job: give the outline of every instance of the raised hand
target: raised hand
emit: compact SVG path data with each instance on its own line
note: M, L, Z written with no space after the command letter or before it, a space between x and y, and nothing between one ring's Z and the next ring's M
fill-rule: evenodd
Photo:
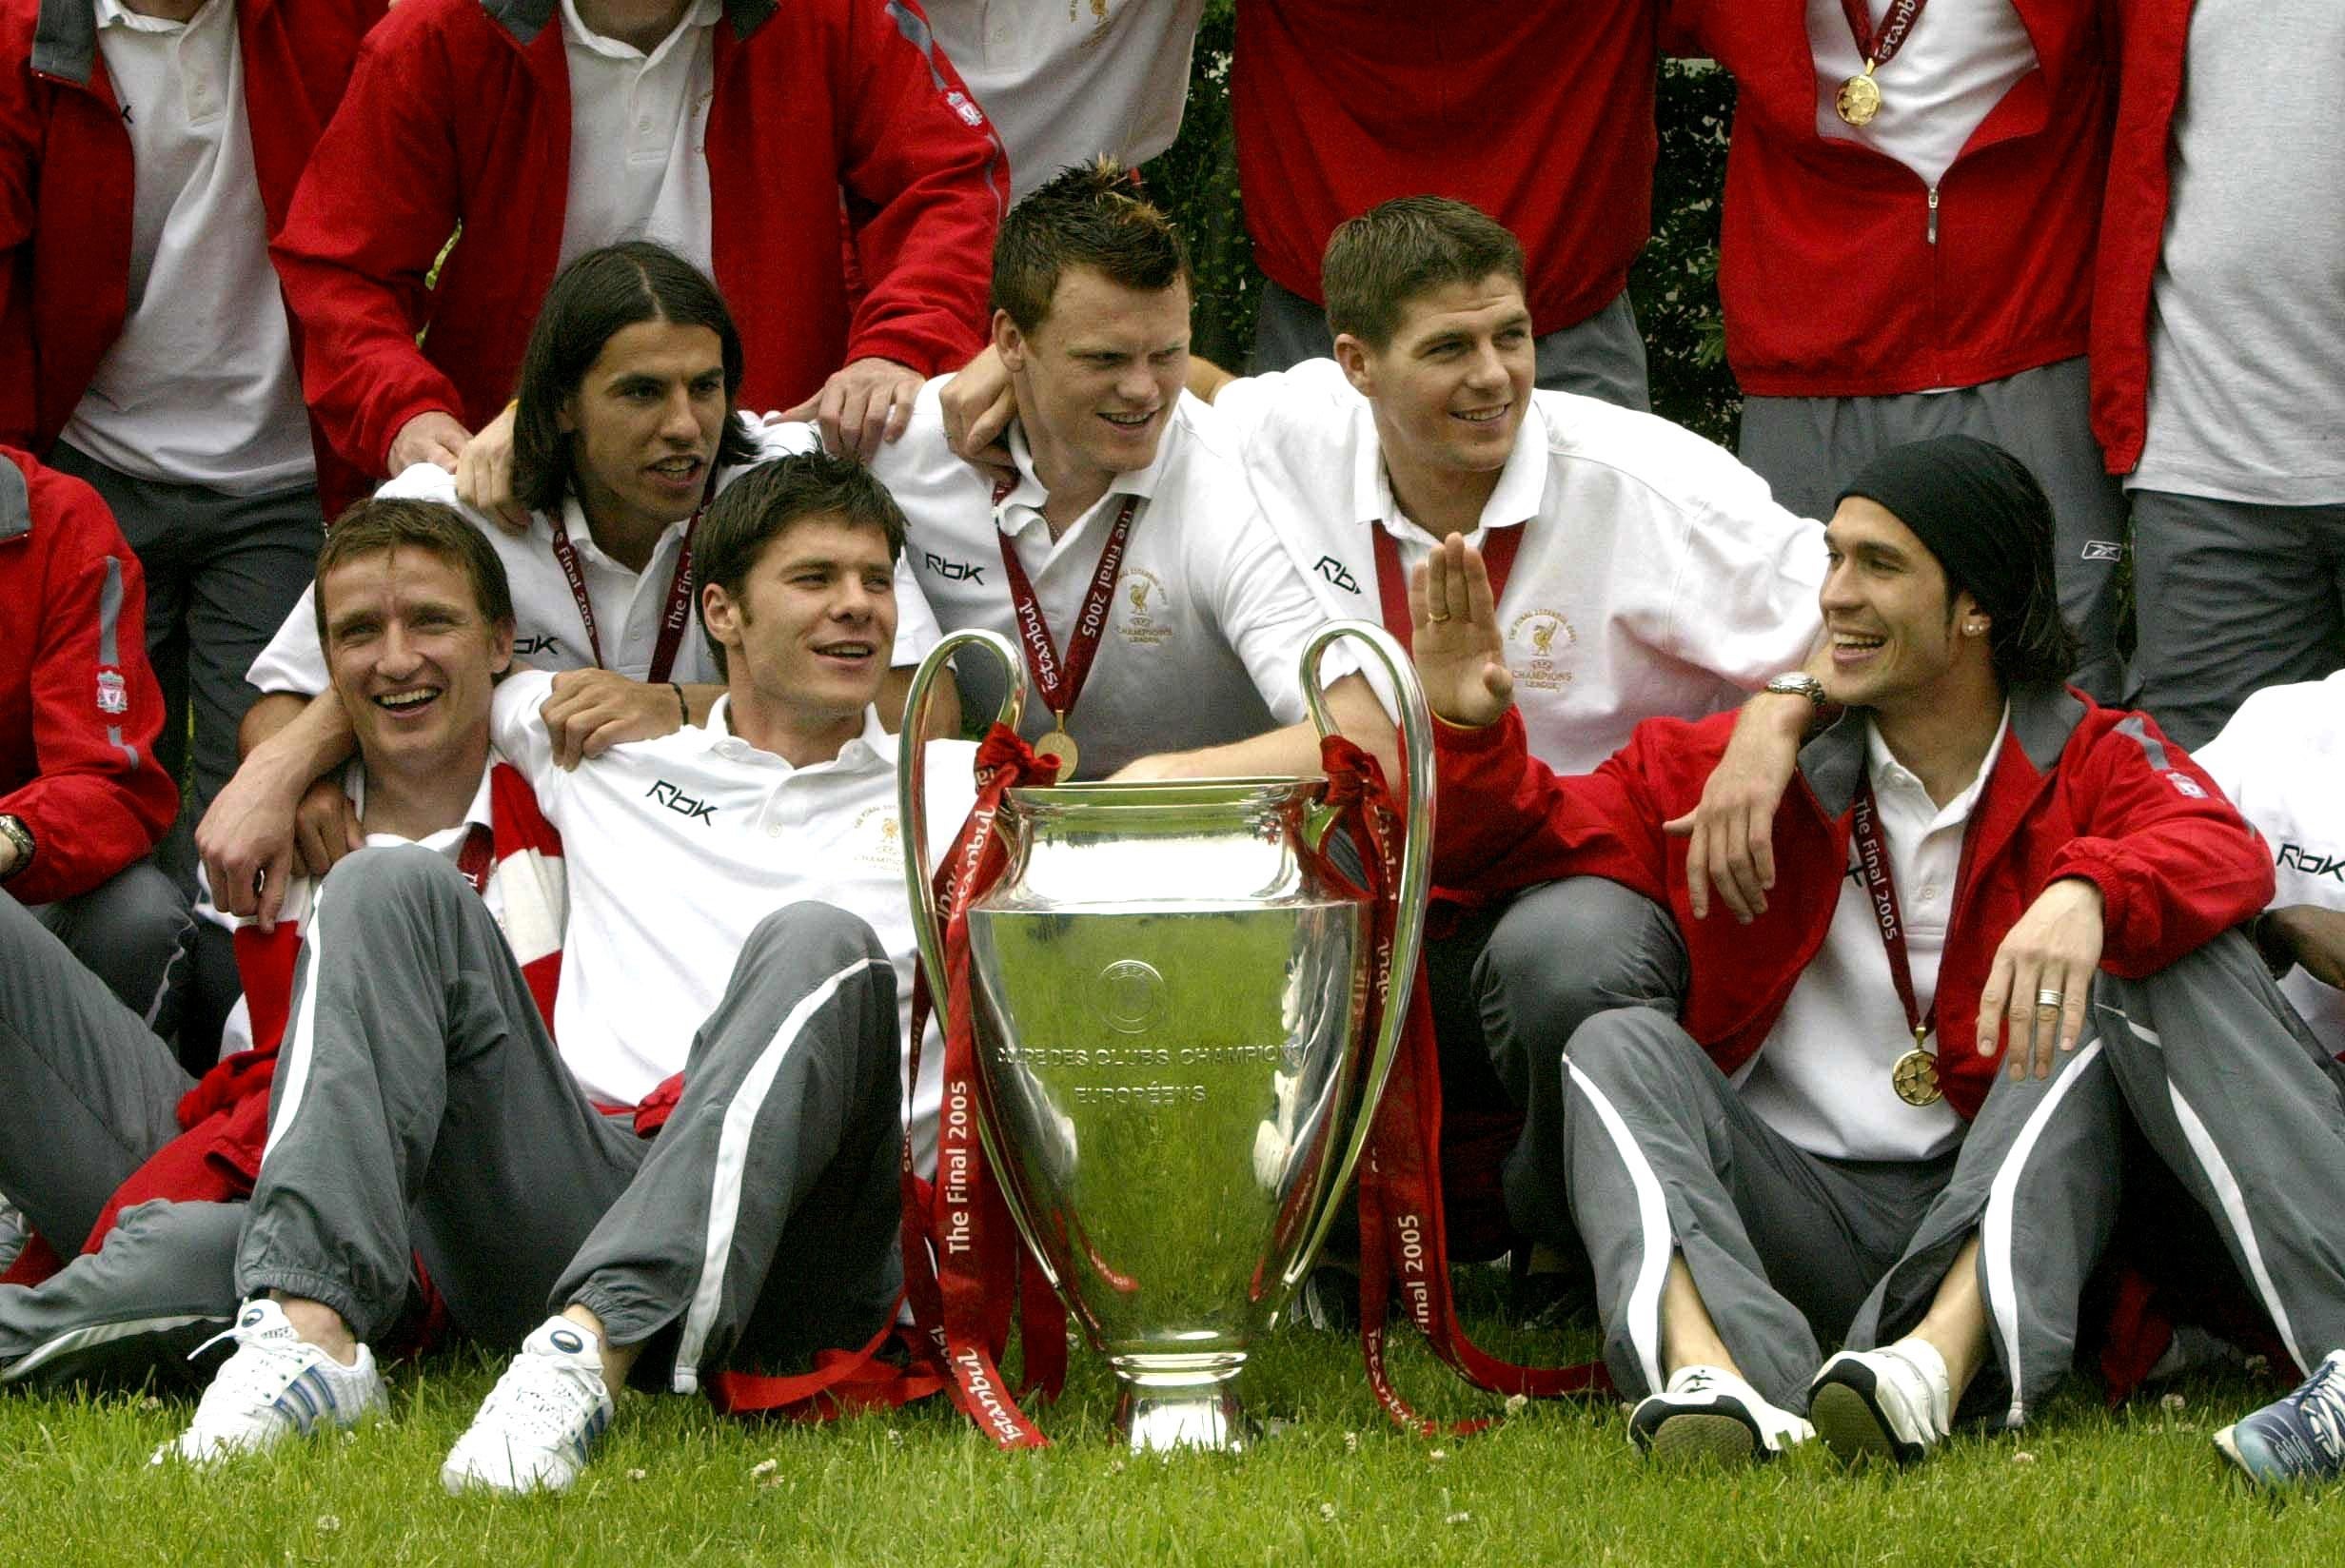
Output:
M1411 573L1409 593L1412 630L1412 657L1430 709L1442 719L1459 727L1477 728L1495 722L1511 703L1512 676L1505 661L1492 590L1481 554L1452 533Z

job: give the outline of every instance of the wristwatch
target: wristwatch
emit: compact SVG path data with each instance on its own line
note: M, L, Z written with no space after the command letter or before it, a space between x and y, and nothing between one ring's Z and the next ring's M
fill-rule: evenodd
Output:
M1794 672L1778 676L1767 681L1763 689L1769 694L1804 696L1819 711L1831 705L1824 687L1819 678L1803 672Z
M4 872L0 872L0 881L8 881L30 865L36 852L36 844L30 830L19 817L12 814L0 814L0 835L12 843L16 853L14 863Z

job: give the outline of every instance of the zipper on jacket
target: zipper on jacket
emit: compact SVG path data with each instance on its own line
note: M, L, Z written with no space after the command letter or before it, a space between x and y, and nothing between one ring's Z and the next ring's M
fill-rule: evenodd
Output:
M1927 243L1935 246L1938 243L1939 226L1940 190L1934 184L1927 190Z

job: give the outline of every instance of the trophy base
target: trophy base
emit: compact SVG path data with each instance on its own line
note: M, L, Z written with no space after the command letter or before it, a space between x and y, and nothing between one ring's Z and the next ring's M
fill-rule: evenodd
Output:
M1236 1453L1245 1450L1256 1437L1253 1425L1243 1412L1233 1389L1226 1382L1180 1387L1123 1387L1115 1413L1115 1426L1134 1454L1160 1453L1182 1449Z

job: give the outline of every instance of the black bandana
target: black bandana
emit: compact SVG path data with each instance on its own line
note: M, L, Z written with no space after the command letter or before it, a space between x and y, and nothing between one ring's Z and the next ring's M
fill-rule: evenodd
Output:
M2040 588L2051 583L2052 513L2042 489L2028 469L2003 448L1969 436L1952 435L1903 444L1884 452L1866 464L1837 498L1863 497L1884 507L1922 540L1945 570L1951 591L1968 590L1990 617L2015 626L2025 617Z

